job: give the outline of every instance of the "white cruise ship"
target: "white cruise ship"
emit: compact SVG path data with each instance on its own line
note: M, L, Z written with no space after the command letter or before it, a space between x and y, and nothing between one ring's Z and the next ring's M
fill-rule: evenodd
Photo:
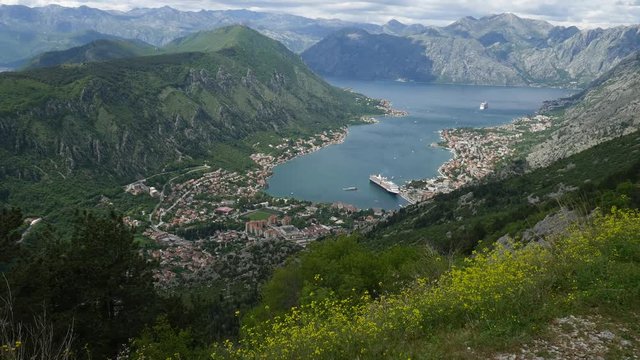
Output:
M394 194L399 194L400 191L398 185L389 180L385 177L384 177L379 174L377 175L370 175L370 181L381 187L387 191L388 192Z

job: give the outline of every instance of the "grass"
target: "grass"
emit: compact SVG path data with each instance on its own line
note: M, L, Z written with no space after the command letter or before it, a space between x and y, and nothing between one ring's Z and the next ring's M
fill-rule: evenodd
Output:
M267 220L270 216L275 215L279 216L282 214L278 211L269 209L259 209L243 216L243 218L253 221L260 220Z

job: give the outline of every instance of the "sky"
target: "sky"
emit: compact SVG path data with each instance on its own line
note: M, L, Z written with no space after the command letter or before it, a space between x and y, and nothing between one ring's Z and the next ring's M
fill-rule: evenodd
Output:
M335 18L351 21L376 23L381 24L393 18L406 23L419 23L427 25L446 25L464 16L481 17L487 15L508 12L524 17L549 21L557 25L575 25L582 28L607 27L640 23L640 0L448 0L387 0L365 1L309 0L188 0L184 1L166 0L59 0L55 1L35 0L0 0L0 4L20 4L30 6L41 6L53 4L73 7L83 5L103 9L124 11L138 7L159 7L167 5L177 9L197 11L201 10L242 9L291 14L314 18Z

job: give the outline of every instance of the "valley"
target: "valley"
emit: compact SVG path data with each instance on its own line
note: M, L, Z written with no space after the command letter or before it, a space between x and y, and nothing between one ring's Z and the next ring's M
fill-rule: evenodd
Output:
M462 128L465 134L477 134L472 128L493 127L511 123L513 119L534 113L546 100L570 95L569 91L558 89L538 89L510 87L492 87L406 83L392 81L376 82L333 79L332 83L345 88L351 88L375 98L385 98L392 101L394 107L407 111L408 115L401 117L389 117L379 118L380 122L374 125L352 126L344 143L326 148L316 153L297 159L275 168L266 192L275 197L294 197L317 202L345 202L360 208L381 208L389 210L397 210L408 203L401 198L387 193L369 182L369 175L381 173L401 186L411 181L438 177L438 169L451 158L450 152L430 145L442 141L440 131L451 128ZM458 182L455 175L450 178L451 185L442 188L449 190L467 184L474 177ZM414 201L421 199L423 191L406 190L403 195ZM504 151L513 147L512 141L502 142L496 139L495 146L502 146ZM492 154L493 148L484 150L487 142L477 148L485 152L497 162L499 156ZM484 101L489 101L491 107L485 111L479 111L479 104ZM357 191L342 191L347 186L357 186ZM521 131L527 133L528 125L522 124ZM487 166L487 173L493 166Z
M314 9L268 0L249 9L197 9L192 6L135 9L117 1L111 8L0 5L0 278L0 359L102 360L309 359L636 359L640 353L640 78L640 33L634 5L620 2L593 11L569 1L532 8L518 4L500 4L501 14L485 14L496 3L455 5L433 2L314 4ZM442 15L449 25L404 24L411 19L432 20ZM317 18L317 14L336 14L349 20ZM281 6L304 16L271 12ZM573 17L559 21L569 7ZM608 26L593 22L605 16Z

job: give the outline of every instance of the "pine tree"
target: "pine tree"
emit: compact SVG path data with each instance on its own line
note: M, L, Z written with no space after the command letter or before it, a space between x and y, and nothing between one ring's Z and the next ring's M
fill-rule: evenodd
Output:
M23 216L21 210L16 208L4 209L0 212L0 271L3 270L2 264L13 261L16 254L18 247L17 243L21 237L18 228L23 224Z
M62 241L53 237L49 239L40 239L41 247L19 263L11 274L12 287L20 304L18 311L25 320L29 320L31 315L45 307L57 329L62 331L72 324L74 328L74 349L80 358L100 359L113 357L121 345L125 344L155 318L157 297L154 289L150 263L144 260L135 245L132 232L116 215L98 216L84 212L75 222L75 228L71 241Z

